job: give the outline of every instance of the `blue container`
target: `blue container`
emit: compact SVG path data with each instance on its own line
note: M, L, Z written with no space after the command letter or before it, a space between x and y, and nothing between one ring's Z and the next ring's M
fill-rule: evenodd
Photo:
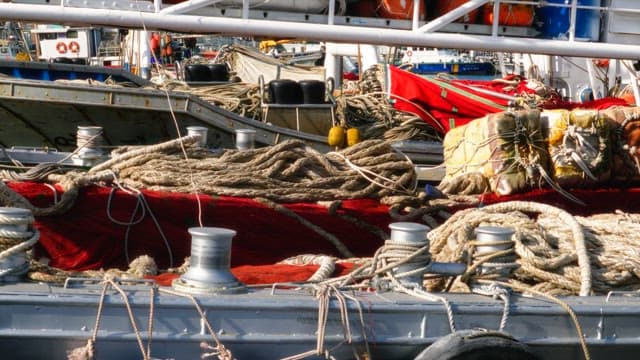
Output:
M568 7L548 6L541 7L537 11L541 31L544 38L553 39L559 38L564 39L568 39L569 35L569 30L571 9L570 5L573 0L546 0L548 3L569 5ZM585 41L598 41L600 32L600 13L598 10L584 9L578 9L576 19L575 39ZM601 6L601 0L578 0L576 4L586 6Z

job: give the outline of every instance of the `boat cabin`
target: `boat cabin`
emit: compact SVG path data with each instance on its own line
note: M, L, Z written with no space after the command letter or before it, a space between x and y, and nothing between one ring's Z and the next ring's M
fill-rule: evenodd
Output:
M112 29L92 27L64 27L56 25L40 25L31 31L35 38L37 59L42 61L70 63L105 66L121 66L120 56L119 35L118 29Z

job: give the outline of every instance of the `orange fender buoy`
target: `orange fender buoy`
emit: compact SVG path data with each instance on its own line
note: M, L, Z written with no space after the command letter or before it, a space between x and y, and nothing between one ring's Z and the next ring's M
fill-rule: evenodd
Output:
M67 51L67 45L63 42L58 42L56 45L56 50L61 54L65 54Z
M333 126L330 130L328 136L328 145L334 147L338 147L342 146L345 140L345 135L344 128L340 126Z
M347 146L352 146L360 142L360 134L359 129L355 128L349 128L347 131Z
M80 50L80 46L78 42L74 41L73 41L69 43L69 51L71 51L73 53L78 53Z

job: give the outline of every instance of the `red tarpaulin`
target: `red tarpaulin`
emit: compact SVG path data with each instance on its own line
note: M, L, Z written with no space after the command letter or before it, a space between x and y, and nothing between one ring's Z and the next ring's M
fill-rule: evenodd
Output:
M512 74L502 79L486 80L452 80L429 78L420 76L393 66L389 66L390 80L390 95L396 109L416 114L444 135L452 128L460 126L491 113L495 113L507 110L510 101L521 95L534 94L535 90L529 87L526 79ZM582 103L565 101L558 96L551 96L537 105L542 109L573 109L577 108L594 109L603 109L613 106L627 106L627 102L623 99L610 97Z
M35 226L40 232L40 240L35 249L36 258L49 257L51 266L67 270L126 268L125 246L128 250L129 261L141 255L148 255L154 258L162 270L169 267L169 251L154 221L156 219L173 255L173 266L179 266L190 253L190 238L187 229L198 225L198 206L194 195L143 191L152 213L138 214L134 219L126 242L127 226L113 222L129 223L137 202L136 198L119 191L110 196L111 188L88 187L83 189L71 210L61 215L36 218ZM203 226L223 227L236 230L237 234L232 241L231 265L233 274L243 282L249 284L305 280L317 270L318 266L273 265L283 259L302 254L320 254L341 256L334 245L298 220L250 199L227 197L201 196ZM506 196L487 194L480 196L483 205L512 200L534 201L549 204L566 210L575 215L614 212L617 208L627 212L640 212L640 189L619 189L573 190L572 194L585 202L585 206L575 204L550 189ZM329 213L325 207L309 203L287 204L286 208L336 237L358 257L370 257L385 241L364 227ZM393 222L388 214L388 208L371 199L345 201L338 212L388 232L388 224ZM11 188L25 197L36 206L45 207L53 202L53 191L39 183L8 183ZM347 272L351 264L337 265L335 275ZM161 281L169 281L176 276L168 274L160 277Z
M465 85L458 85L450 81L430 79L405 71L393 66L389 66L390 80L390 97L395 101L394 105L396 109L413 113L419 116L444 134L452 128L463 125L474 119L490 114L506 110L509 100L498 96L494 97Z
M150 209L131 218L138 199L121 191L111 192L110 188L93 186L83 188L74 206L65 214L37 218L35 225L40 230L40 240L35 254L51 259L50 266L67 270L81 270L107 268L126 268L129 261L146 254L154 258L161 269L180 265L190 253L190 238L187 228L199 226L198 204L194 195L148 191L143 192ZM203 226L228 228L238 231L232 242L231 266L272 264L289 257L304 254L322 254L342 257L336 247L324 236L306 226L299 220L251 199L200 195ZM371 256L385 241L362 225L339 216L345 215L389 233L388 225L391 221L387 207L372 199L344 200L337 215L330 214L327 208L313 203L285 204L286 208L310 223L324 230L338 239L357 257ZM53 204L53 191L41 183L8 183L10 187L25 197L36 206L45 207ZM122 225L131 222L139 222L131 226ZM171 252L174 264L169 262ZM168 247L160 234L165 236ZM128 253L128 262L124 253Z

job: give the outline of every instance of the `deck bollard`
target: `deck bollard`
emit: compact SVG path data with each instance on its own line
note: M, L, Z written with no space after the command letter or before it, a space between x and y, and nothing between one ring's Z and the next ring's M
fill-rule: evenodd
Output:
M197 135L200 137L198 143L197 141L197 146L203 148L207 147L208 133L208 128L201 126L189 126L185 129L187 129L187 134L190 135Z
M476 239L476 246L474 258L477 258L500 252L506 252L506 254L492 259L484 264L480 265L479 272L484 275L489 274L497 274L500 280L504 280L508 279L514 268L517 267L516 260L516 255L513 250L514 244L512 237L515 233L515 229L508 227L486 226L480 226L475 229Z
M192 237L190 266L186 272L172 283L174 289L188 293L208 295L245 293L248 289L237 280L230 270L230 256L232 239L235 235L236 231L224 228L208 227L193 227L188 230Z
M255 146L256 130L250 129L235 129L236 137L236 149L241 150L253 149Z
M72 161L75 165L86 166L93 166L101 162L104 158L104 153L102 149L103 142L102 133L104 128L97 126L78 126L76 136L77 147L72 156Z
M396 222L389 225L391 231L389 245L403 246L404 245L417 249L428 246L429 242L426 235L430 228L423 224L408 222ZM422 256L419 256L408 262L393 268L392 272L399 277L398 280L402 285L409 287L422 287L423 277L427 270L430 259L430 254L427 250Z
M6 207L0 207L0 237L3 241L0 247L0 252L6 254L0 260L0 282L16 282L20 281L21 277L29 271L29 263L27 260L27 252L37 241L39 236L37 230L32 229L33 217L30 211L22 208Z

